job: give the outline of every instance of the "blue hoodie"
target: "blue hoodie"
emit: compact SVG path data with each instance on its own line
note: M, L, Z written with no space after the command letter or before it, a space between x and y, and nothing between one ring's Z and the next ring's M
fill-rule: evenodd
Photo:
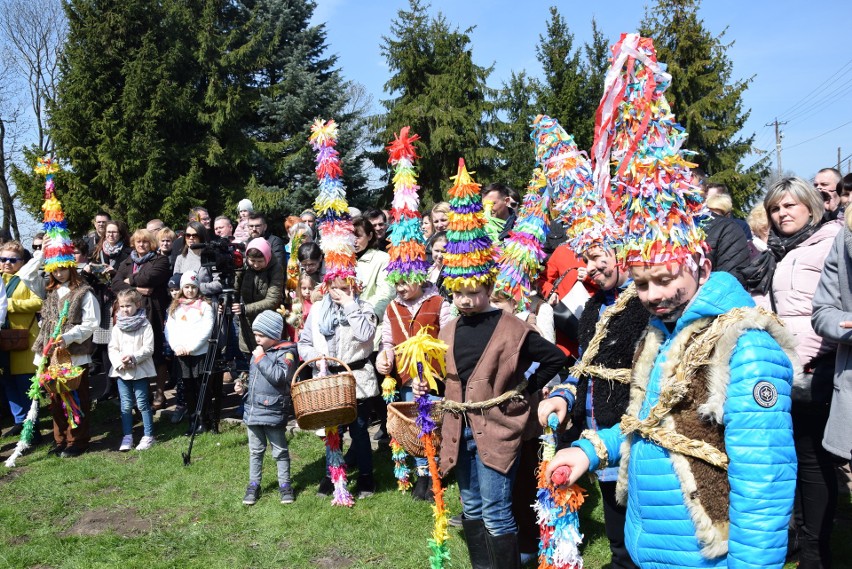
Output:
M730 377L723 405L726 452L729 458L728 475L730 491L728 554L709 559L702 555L694 524L684 502L681 486L668 450L635 433L631 437L627 475L628 491L625 542L632 559L643 568L782 567L785 560L788 524L795 490L796 462L790 414L793 367L787 354L768 332L754 328L743 331L737 340L729 361ZM733 276L716 271L700 289L671 332L659 319L653 317L648 325L660 331L664 340L657 353L639 414L643 420L659 398L661 372L673 340L685 327L701 318L719 316L737 307L753 307L755 303ZM624 437L619 425L598 432L608 451L609 464L619 462ZM584 450L591 462L590 472L599 468L599 459L590 441L582 439L573 444ZM758 404L755 386L760 382L771 383L766 393L777 396Z

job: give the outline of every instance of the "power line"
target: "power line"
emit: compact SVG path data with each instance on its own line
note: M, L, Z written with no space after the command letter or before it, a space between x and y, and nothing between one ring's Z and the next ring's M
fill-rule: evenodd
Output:
M797 147L812 141L822 137L848 125L852 124L852 120L829 130L818 135L803 141L790 146L786 147L787 150Z
M850 59L837 71L817 86L810 92L792 106L779 115L783 118L788 114L792 112L803 104L807 103L811 96L818 92L827 84L834 80L838 76L844 74L849 71L843 71L852 64L852 59Z
M850 79L843 83L835 86L833 90L825 94L821 99L814 101L813 105L803 108L792 115L787 117L787 122L796 122L812 116L828 105L842 100L849 95L849 90L852 85L852 76Z

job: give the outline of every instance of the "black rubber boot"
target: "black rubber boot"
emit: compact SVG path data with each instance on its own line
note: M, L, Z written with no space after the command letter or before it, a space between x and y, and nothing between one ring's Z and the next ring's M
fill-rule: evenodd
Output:
M488 548L488 533L482 520L471 520L462 518L462 526L469 553L472 569L487 569L498 566L492 564L491 557Z
M496 536L486 533L492 568L509 569L520 569L520 554L517 533L513 533Z

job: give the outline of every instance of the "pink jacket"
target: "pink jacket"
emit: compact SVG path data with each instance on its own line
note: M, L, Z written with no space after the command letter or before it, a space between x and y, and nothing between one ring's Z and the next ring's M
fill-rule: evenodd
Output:
M802 366L806 367L816 356L836 350L835 344L826 341L815 332L811 324L812 300L821 276L824 263L836 236L843 226L840 220L826 223L810 237L790 252L777 264L772 283L776 311L797 341L796 350ZM770 296L756 296L755 303L772 311Z

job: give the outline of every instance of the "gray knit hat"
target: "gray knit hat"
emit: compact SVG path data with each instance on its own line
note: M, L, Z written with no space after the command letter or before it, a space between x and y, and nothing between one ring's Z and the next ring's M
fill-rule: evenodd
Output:
M258 315L255 319L252 326L252 331L277 340L281 339L284 325L283 317L277 312L269 310L265 310Z

